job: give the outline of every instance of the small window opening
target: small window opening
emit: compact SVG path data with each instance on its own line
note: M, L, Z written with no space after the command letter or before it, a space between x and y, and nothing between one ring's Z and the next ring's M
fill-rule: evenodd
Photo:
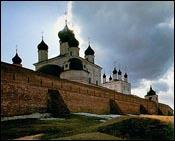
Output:
M89 78L89 83L91 83L91 78Z

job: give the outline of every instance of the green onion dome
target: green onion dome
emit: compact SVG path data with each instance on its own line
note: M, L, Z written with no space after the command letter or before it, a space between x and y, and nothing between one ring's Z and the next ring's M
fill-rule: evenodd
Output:
M74 34L73 31L68 28L67 24L66 24L63 30L61 30L58 34L58 36L62 43L67 42L68 42L69 46L72 47L78 47L79 43L77 39L76 39Z

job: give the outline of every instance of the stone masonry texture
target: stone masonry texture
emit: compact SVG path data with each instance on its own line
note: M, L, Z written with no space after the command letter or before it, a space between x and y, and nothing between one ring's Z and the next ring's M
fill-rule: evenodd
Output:
M165 115L172 114L173 110L167 105L160 103L156 104L155 102L131 95L125 95L108 89L100 86L84 84L76 82L63 79L60 79L57 77L45 74L28 69L13 65L7 63L1 62L1 116L8 117L6 116L11 116L27 114L38 112L46 112L48 104L48 97L49 99L48 90L57 90L61 96L63 100L70 112L87 112L99 114L110 114L110 100L113 100L117 106L123 114L141 114L140 108L141 104L148 112L148 114L158 114L158 109Z

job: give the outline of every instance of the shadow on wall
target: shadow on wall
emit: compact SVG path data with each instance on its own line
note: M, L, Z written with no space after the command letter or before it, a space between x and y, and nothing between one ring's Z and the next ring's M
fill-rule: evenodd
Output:
M122 115L123 113L116 102L114 101L116 100L111 99L109 100L110 108L110 114L118 114Z
M63 99L58 90L50 90L49 88L48 93L48 100L47 111L49 114L50 112L52 116L55 117L64 117L70 114L70 112L68 108Z
M158 115L163 115L162 111L158 108Z
M147 109L142 105L140 105L140 114L149 114Z
M50 65L46 65L37 70L39 72L40 72L51 75L56 76L60 78L60 75L63 70L63 68L57 65L53 65L49 64Z

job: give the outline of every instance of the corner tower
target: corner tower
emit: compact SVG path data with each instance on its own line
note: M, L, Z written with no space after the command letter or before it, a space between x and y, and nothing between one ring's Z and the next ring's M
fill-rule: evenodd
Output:
M154 90L153 91L152 86L150 86L150 88L149 93L148 91L146 96L145 94L145 99L148 99L157 103L158 103L158 96Z

